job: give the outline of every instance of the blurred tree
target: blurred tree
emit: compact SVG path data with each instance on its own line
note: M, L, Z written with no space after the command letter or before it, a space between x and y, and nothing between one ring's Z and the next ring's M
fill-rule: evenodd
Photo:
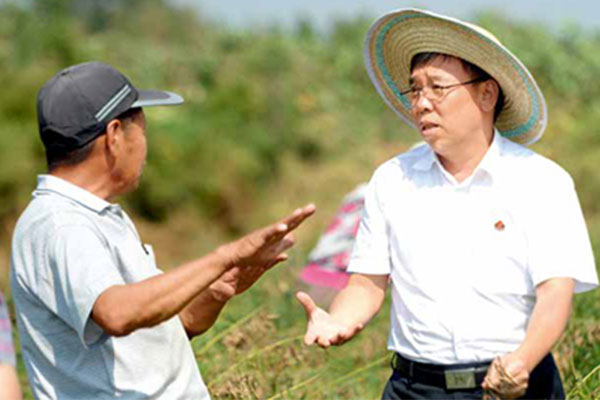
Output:
M368 149L390 143L410 143L418 138L381 101L365 74L362 56L362 40L369 23L366 18L337 21L326 34L317 33L309 22L301 19L293 32L272 28L254 31L227 30L204 20L189 9L178 8L163 0L35 0L0 4L0 60L3 95L0 99L0 118L4 144L19 143L19 153L6 151L5 162L19 156L20 173L0 173L0 189L6 204L0 211L0 220L6 217L27 198L35 171L43 170L43 152L35 131L35 94L44 81L63 66L93 59L106 61L121 69L140 87L166 87L183 94L187 105L176 110L149 111L149 160L141 189L127 200L136 211L151 220L165 220L178 207L191 207L232 231L243 229L242 217L285 173L290 160L315 167L336 161L350 164ZM571 27L555 33L541 26L519 24L496 14L480 14L477 21L492 31L529 66L546 94L550 110L549 138L536 147L560 160L587 187L581 198L586 210L595 210L592 200L600 195L600 183L593 176L595 155L587 157L574 156L597 145L600 139L593 128L598 122L600 86L594 83L600 69L600 35Z

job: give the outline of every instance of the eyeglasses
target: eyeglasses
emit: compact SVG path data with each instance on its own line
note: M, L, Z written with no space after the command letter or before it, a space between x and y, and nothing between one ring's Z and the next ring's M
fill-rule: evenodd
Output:
M490 78L480 76L480 77L464 82L448 85L440 85L434 84L430 86L420 87L412 87L409 89L400 93L402 95L408 95L411 105L415 105L423 94L428 100L437 102L441 100L445 95L447 90L451 88L488 80Z

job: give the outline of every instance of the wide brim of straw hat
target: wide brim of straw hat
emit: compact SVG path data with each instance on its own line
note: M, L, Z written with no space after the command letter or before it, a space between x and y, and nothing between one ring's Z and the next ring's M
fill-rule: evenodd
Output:
M485 71L497 81L505 96L504 106L495 123L496 128L502 136L521 144L528 145L535 142L543 135L547 122L547 107L542 93L528 69L505 47L491 34L478 26L452 18L417 9L401 9L386 14L376 20L367 33L364 45L365 64L370 78L379 93L385 101L401 118L414 127L409 98L400 93L409 88L410 68L411 60L416 54L426 52L435 52L458 57L475 65Z

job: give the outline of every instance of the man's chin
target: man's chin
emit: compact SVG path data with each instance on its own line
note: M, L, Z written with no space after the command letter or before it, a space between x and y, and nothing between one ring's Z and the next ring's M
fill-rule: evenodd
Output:
M115 193L110 197L115 197L125 195L134 192L139 187L140 179L141 178L137 178L136 180L128 184L124 185Z
M127 193L130 193L138 189L140 183L141 177L140 175L128 188Z

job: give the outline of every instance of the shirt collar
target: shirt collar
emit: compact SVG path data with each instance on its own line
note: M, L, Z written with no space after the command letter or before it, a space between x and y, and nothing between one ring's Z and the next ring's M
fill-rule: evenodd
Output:
M502 143L504 139L497 130L494 130L494 135L491 144L483 158L480 162L475 171L475 173L480 170L487 172L491 176L497 173L499 169L498 165L501 153ZM414 163L412 167L416 170L425 171L430 170L434 164L439 164L439 167L442 168L438 158L430 146L426 145L424 152Z
M497 130L494 130L494 134L492 142L489 148L477 167L475 173L478 171L483 171L493 178L501 171L499 164L502 151L502 144L505 139L503 138Z
M115 207L110 203L88 191L59 177L44 174L38 176L38 183L33 195L35 196L44 192L53 192L73 200L88 208L93 210L101 214L105 209Z
M412 167L417 170L424 171L430 170L433 165L437 160L437 157L431 148L427 143L426 145L422 146L424 148L423 153L414 163Z

